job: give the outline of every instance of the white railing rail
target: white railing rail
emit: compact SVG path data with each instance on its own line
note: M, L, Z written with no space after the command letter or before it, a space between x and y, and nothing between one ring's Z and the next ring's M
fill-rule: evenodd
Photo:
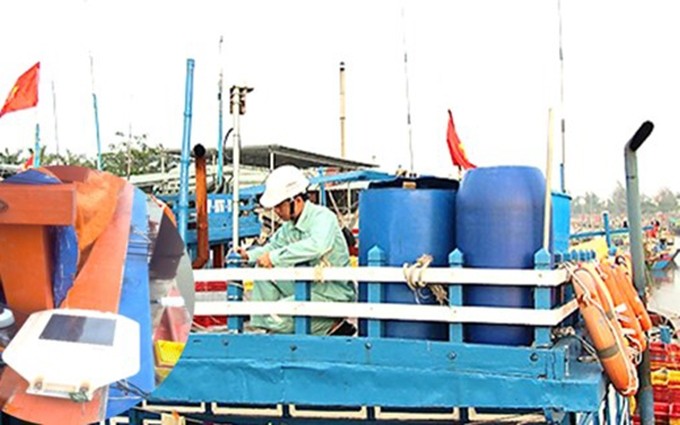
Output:
M573 300L553 308L520 308L417 304L415 292L413 304L366 303L298 301L284 302L200 301L196 303L194 314L198 316L227 315L231 317L240 316L265 315L340 318L345 317L380 320L427 321L437 322L460 323L514 324L536 326L556 326L578 308L577 302ZM231 281L282 280L309 281L314 285L329 281L342 280L358 282L407 282L404 270L398 267L359 267L333 268L296 267L292 268L235 268L194 270L195 281ZM426 284L455 285L482 285L542 287L544 291L561 285L569 280L566 270L474 269L447 267L428 267L419 274L419 280Z
M327 281L342 280L362 282L406 282L405 275L401 267L294 267L290 268L231 268L194 270L194 281L227 281L286 280L321 282ZM444 267L429 267L421 271L420 280L425 283L469 285L533 286L550 287L556 287L567 281L568 277L566 270L506 269L483 269Z

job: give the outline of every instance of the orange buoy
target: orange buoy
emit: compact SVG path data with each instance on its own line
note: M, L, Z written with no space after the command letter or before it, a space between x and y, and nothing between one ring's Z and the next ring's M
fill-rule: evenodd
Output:
M652 321L633 284L632 277L632 269L630 268L630 264L625 258L621 262L621 257L617 257L617 266L614 267L614 273L618 281L619 286L626 297L628 301L628 305L632 308L638 320L644 332L649 331L652 327Z
M614 303L614 308L618 314L619 322L624 329L629 331L624 333L630 334L630 339L638 352L644 351L647 345L647 338L635 313L633 308L628 304L628 300L619 286L619 283L612 266L608 261L603 261L600 265L600 275L608 290Z
M605 304L607 303L606 294L604 303L599 294L605 294L604 283L598 290L598 282L599 276L586 268L581 267L573 273L572 280L581 313L584 318L587 329L597 351L597 355L604 370L614 386L622 395L627 396L635 394L638 388L638 378L636 370L626 353L626 344L618 321L615 317L611 318L607 317Z

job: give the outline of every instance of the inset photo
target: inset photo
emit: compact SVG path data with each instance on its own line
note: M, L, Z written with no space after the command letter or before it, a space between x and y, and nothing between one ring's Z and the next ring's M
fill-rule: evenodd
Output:
M177 228L174 214L162 201L110 173L74 166L48 166L28 169L0 180L0 279L1 284L0 343L0 404L3 413L33 423L84 424L101 421L126 411L148 397L171 372L182 353L190 331L193 313L194 285L190 262Z

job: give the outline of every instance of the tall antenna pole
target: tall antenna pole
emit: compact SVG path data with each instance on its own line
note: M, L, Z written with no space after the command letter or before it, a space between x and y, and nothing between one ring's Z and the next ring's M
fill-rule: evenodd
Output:
M408 73L408 61L406 39L405 10L402 2L401 10L402 26L403 24L402 38L404 54L405 87L407 108L407 117L408 139L409 148L410 170L412 173L414 170L414 162L412 140L411 114L410 111L410 95Z
M56 105L56 93L54 79L51 80L52 104L53 111L54 127L54 135L55 139L56 149L57 160L60 161L59 157L60 151L59 147L58 128L57 110Z
M218 90L218 132L217 151L218 155L217 174L217 188L221 187L223 179L223 77L222 52L223 36L220 36L218 51L219 67Z
M96 93L95 89L94 68L94 62L93 57L91 52L92 51L88 52L90 65L91 86L93 105L94 116L95 122L95 128L97 151L97 169L102 170L101 148L100 131L98 113L98 105ZM128 171L128 178L129 176L129 169Z
M566 154L565 131L564 93L564 61L562 41L562 23L561 0L558 0L559 35L559 50L560 72L560 98L561 120L561 153L560 176L560 184L561 192L566 193L565 170Z
M340 80L340 139L341 157L344 158L346 157L346 151L345 128L345 120L346 116L345 111L345 62L340 62L339 74Z
M233 117L233 127L234 131L233 142L233 176L232 180L233 184L232 193L232 245L234 249L238 248L240 235L239 230L240 204L240 158L241 140L240 117L246 113L246 95L254 90L245 86L232 86L230 90L230 112Z

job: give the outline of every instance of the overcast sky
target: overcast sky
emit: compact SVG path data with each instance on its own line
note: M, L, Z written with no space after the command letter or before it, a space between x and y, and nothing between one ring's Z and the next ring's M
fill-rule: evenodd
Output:
M56 149L51 83L55 85L59 147L92 155L96 150L88 52L92 52L103 145L118 141L114 132L147 133L152 141L176 148L181 146L187 57L195 58L192 144L217 145L217 77L222 65L226 90L235 83L253 86L242 123L243 145L274 143L339 156L339 61L346 62L347 148L350 159L378 163L386 172L409 164L404 50L408 51L408 75L415 171L445 176L453 171L445 143L447 111L450 107L470 160L480 166L523 164L545 169L548 107L561 114L557 1L188 1L18 0L2 2L0 18L0 97L2 102L18 76L39 59L42 63L40 108L6 115L0 119L0 149L32 146L36 118L40 119L43 141L53 153ZM624 183L623 145L645 119L653 120L657 129L638 154L641 190L653 195L663 186L680 193L680 179L675 178L680 130L680 62L677 58L680 42L679 7L672 1L609 1L563 0L564 112L566 117L567 189L575 195L589 191L608 197L619 181ZM555 131L555 167L561 159L559 131ZM230 115L224 114L225 132L233 123ZM224 36L222 55L217 54L220 34Z

